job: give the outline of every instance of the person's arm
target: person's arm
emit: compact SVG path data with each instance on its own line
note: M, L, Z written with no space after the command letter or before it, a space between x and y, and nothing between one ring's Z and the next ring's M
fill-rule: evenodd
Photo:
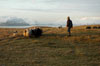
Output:
M73 29L73 22L71 20L72 27Z

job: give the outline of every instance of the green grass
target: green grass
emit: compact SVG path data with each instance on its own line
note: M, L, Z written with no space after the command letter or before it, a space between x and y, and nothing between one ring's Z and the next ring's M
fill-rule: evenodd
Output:
M71 37L67 37L67 30L64 28L61 29L53 28L53 31L52 28L48 28L47 30L45 27L43 35L39 38L27 38L19 36L20 37L11 38L7 38L3 40L0 41L0 66L99 66L100 64L100 30L94 30L76 29L72 29L72 35Z

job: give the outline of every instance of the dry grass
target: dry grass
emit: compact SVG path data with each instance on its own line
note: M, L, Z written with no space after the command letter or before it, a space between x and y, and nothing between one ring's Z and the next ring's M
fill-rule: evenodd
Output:
M26 38L22 36L21 37L23 30L24 29L0 29L0 38L5 38L2 40L0 40L0 66L99 66L100 64L100 29L92 30L87 30L82 27L74 27L72 30L72 36L70 37L67 36L67 29L65 28L60 29L56 28L42 28L44 33L42 34L44 35L39 38ZM11 37L12 34L14 30L17 30L19 32L19 36L15 37ZM9 35L10 37L8 37Z

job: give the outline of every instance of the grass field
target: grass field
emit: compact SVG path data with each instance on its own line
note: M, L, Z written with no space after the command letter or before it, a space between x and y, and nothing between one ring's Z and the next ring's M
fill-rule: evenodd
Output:
M79 27L74 27L72 30L72 36L70 37L68 37L67 28L60 28L62 29L54 28L42 28L43 30L43 35L39 38L32 38L24 37L23 38L22 33L24 29L7 29L1 28L0 31L0 66L100 66L100 29L93 29L89 30L85 29L85 26L81 26ZM17 31L16 30L19 32L19 36L13 37L12 38L13 31Z

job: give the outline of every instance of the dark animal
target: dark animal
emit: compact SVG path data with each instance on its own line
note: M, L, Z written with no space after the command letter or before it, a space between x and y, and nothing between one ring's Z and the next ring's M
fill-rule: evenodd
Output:
M98 29L98 27L94 26L93 29Z
M32 31L31 34L32 36L39 37L41 36L43 31L41 30L43 29L38 28L30 30Z
M57 27L60 29L63 27L61 26Z
M100 26L97 28L100 29Z
M86 29L91 29L91 27L89 26L87 26Z

